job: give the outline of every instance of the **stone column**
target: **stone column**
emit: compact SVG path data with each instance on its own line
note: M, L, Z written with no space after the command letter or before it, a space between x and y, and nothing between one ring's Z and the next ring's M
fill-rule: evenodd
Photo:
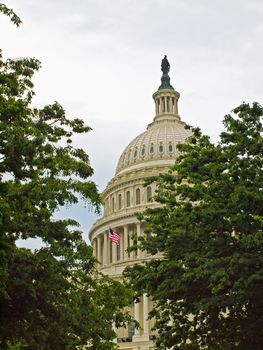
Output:
M108 237L107 243L108 257L108 261L109 265L112 261L110 260L110 256L111 254L110 253L111 247L110 247L112 243L112 242Z
M170 95L169 100L169 112L172 113L172 98Z
M134 317L137 322L141 321L140 320L140 302L136 303L134 305ZM140 331L137 327L135 330L134 336L135 338L140 336Z
M120 235L119 248L120 254L119 261L122 261L123 259L123 234L119 229L118 231Z
M168 110L168 105L167 96L165 96L165 110L166 114Z
M104 266L108 264L108 233L106 233L108 232L104 233L104 237L103 252L103 264Z
M116 338L113 339L113 342L116 343L117 343L117 326L116 328L115 323L113 323L112 326L113 331L116 333Z
M155 103L155 110L157 116L158 114L158 101L156 98Z
M93 254L96 258L96 240L94 237L93 241L92 246L93 244Z
M128 225L124 225L123 241L124 246L123 248L124 260L128 260L128 252L127 254L126 250L128 247Z
M175 97L175 112L178 116L178 99L179 98Z
M143 297L143 335L148 336L149 334L149 326L148 315L149 311L148 302L148 298L146 294L144 292Z
M115 263L116 263L117 259L117 248L116 244L112 242L112 262Z
M97 259L100 263L101 261L101 238L99 235L97 238Z

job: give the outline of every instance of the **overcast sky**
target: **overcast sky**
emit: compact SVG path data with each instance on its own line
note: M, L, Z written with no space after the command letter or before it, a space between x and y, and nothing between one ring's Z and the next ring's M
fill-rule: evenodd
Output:
M154 116L154 105L151 95L159 88L161 75L160 63L165 53L168 57L171 67L170 73L172 86L182 95L179 101L179 112L183 120L192 125L200 126L215 142L222 128L222 120L224 115L244 101L249 102L257 101L263 103L262 79L263 75L263 0L73 0L5 0L5 4L14 9L23 20L23 24L18 29L3 16L0 17L0 44L5 58L28 57L37 57L42 63L42 69L34 78L36 95L34 105L40 107L58 100L67 111L69 117L81 117L93 130L87 136L76 139L76 145L83 147L90 156L92 165L95 171L94 179L102 191L114 174L118 158L125 147L134 137L143 132ZM62 217L70 216L79 220L85 235L96 218L87 208L77 206L57 214Z

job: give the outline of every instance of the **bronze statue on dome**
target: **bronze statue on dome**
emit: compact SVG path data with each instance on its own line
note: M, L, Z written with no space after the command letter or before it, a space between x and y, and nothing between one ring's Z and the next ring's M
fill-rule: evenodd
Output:
M170 65L166 55L165 55L163 59L162 60L161 65L161 69L163 73L164 74L168 74L170 69Z

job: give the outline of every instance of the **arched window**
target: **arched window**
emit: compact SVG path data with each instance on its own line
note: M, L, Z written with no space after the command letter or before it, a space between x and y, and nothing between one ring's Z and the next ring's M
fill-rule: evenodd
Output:
M171 142L169 142L168 149L169 153L172 153L173 151L173 146Z
M130 197L130 191L127 191L126 194L126 206L129 207L130 207L131 203L129 202L131 202Z
M135 149L134 154L134 158L138 157L137 156L137 152L138 153L137 149Z
M118 209L121 210L122 206L122 197L120 193L118 196Z
M144 145L141 151L141 156L143 157L145 154L145 147Z
M148 202L151 200L152 196L152 190L151 186L148 186L146 190L147 203Z
M136 205L140 204L141 202L141 197L140 190L138 187L136 190Z
M164 144L160 143L159 148L159 152L162 153L163 153L164 147L163 149L163 145Z
M154 153L154 146L152 143L150 146L149 153L152 154Z
M112 212L116 211L115 210L115 201L113 196L112 198Z

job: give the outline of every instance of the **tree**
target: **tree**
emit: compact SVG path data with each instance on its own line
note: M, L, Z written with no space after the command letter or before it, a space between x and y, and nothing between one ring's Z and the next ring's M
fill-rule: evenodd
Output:
M73 147L73 135L85 133L90 130L81 119L68 119L61 105L56 102L41 109L31 107L34 94L32 76L40 67L40 62L35 59L4 60L0 54L0 255L1 263L0 276L1 280L0 291L0 339L1 349L52 350L64 350L83 349L83 345L96 349L111 349L115 347L112 341L115 336L112 326L113 321L118 328L131 318L124 310L131 300L131 294L123 285L99 274L96 269L97 262L92 254L92 249L82 238L82 233L77 229L78 223L73 219L55 220L53 215L60 206L78 203L80 198L99 211L100 199L95 183L88 179L93 173L87 153L82 149ZM41 249L34 251L17 247L17 239L37 238L42 239L43 245ZM18 25L22 22L11 10L1 3L0 11L9 16L14 23Z
M162 174L154 179L157 183L158 190L155 200L160 203L160 208L148 209L139 217L145 221L146 232L152 233L137 243L141 248L158 257L126 271L126 277L130 277L130 283L139 293L146 292L154 299L154 307L150 316L155 318L158 335L156 344L158 349L170 348L174 349L245 350L261 350L263 342L263 172L262 108L257 102L251 105L243 103L224 118L225 131L221 133L220 142L216 145L211 143L208 137L202 134L198 128L192 129L193 133L186 144L179 145L180 155L175 164L167 174Z

